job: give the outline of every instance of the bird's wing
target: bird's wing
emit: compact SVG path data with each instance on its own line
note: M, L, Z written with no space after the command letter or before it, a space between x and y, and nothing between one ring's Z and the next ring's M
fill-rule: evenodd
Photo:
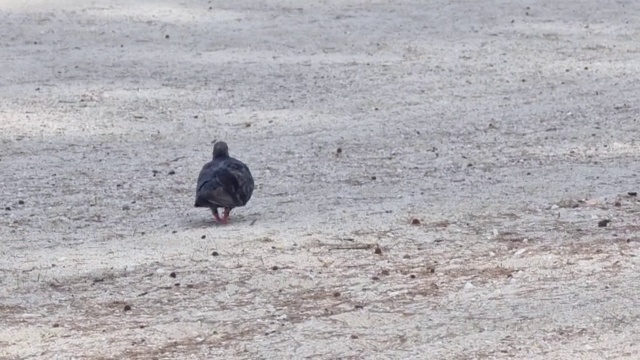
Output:
M200 182L197 193L197 197L215 206L226 207L232 208L237 206L242 205L242 201L238 198L238 192L239 188L238 181L234 174L225 167L221 166L211 170L207 175L209 175Z

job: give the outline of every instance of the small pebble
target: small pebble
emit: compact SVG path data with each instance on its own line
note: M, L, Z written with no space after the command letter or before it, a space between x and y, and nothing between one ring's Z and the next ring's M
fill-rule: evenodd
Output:
M57 323L55 323L51 326L54 328L58 328L60 325Z
M628 192L628 195L632 197L633 197L637 196L637 192Z
M340 297L341 295L341 293L337 291L335 291L334 293L333 291L333 296L336 297Z
M201 239L205 239L206 237L206 235L202 235L201 238Z
M11 208L9 207L5 207L6 212L7 211L11 211Z
M371 180L375 180L378 178L375 176L371 176Z
M619 207L621 206L621 202L617 201L614 203L614 206Z
M171 272L169 276L172 278L176 278L176 276L177 276L175 272Z
M275 265L271 268L273 271L277 271L279 269L277 265L276 267Z
M219 253L217 251L213 251L211 255L214 256L219 256Z
M410 259L410 255L409 254L405 254L403 257L403 259Z
M122 210L126 211L130 210L130 206L128 205L124 205L122 208Z
M130 305L125 305L123 310L126 311L130 311L132 309Z
M375 254L381 255L382 253L382 251L380 247L378 246L377 245L374 251Z
M168 173L168 175L174 175L175 173L175 171L174 170L170 170Z
M165 39L169 39L170 37L171 36L167 34L166 36L165 34Z
M23 200L19 200L18 203L20 205L24 205L24 201Z
M415 279L417 277L413 274L411 274L410 277L411 279Z
M177 232L177 230L173 230L172 233L172 234L176 234Z
M351 339L359 339L358 335L353 334L352 336L351 334Z
M415 218L413 219L412 219L411 223L412 225L416 225L416 226L421 224L420 220L416 218Z
M598 222L598 227L607 227L608 225L611 221L612 220L607 219L603 219Z
M388 276L390 274L389 270L385 269L381 271L381 275Z

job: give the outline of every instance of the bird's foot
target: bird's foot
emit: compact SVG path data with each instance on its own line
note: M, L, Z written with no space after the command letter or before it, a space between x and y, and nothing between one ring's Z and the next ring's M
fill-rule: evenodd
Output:
M223 223L223 219L219 216L218 211L217 209L212 209L212 212L214 217L217 222Z

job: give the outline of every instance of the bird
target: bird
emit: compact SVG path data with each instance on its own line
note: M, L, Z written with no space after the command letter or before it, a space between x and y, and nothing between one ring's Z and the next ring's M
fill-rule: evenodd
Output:
M241 161L229 156L229 152L228 145L223 141L218 141L214 143L213 152L213 159L202 167L198 177L195 203L195 207L205 207L210 208L216 221L223 224L227 224L231 210L237 207L245 206L251 198L254 188L254 179L247 165ZM225 208L221 218L218 212L218 208Z

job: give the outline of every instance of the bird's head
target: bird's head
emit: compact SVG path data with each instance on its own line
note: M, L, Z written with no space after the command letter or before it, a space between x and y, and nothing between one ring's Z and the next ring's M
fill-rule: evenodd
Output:
M222 141L219 141L214 144L213 153L213 157L216 158L227 157L229 156L228 147L226 143Z

